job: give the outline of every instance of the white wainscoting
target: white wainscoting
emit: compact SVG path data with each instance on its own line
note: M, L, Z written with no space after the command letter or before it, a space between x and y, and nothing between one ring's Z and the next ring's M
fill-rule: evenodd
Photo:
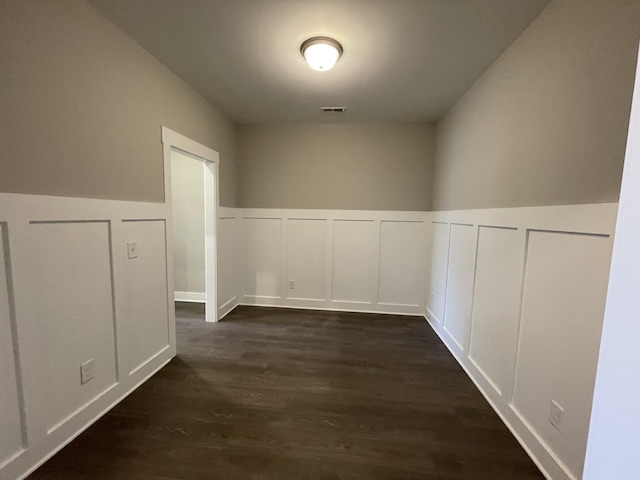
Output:
M605 204L440 212L388 212L219 208L218 217L218 314L220 319L239 304L426 315L428 320L487 399L549 478L576 479L581 477L617 204ZM0 478L21 479L175 356L175 325L173 315L173 276L168 236L170 219L165 204L0 194L0 412ZM561 432L548 423L551 399L565 408ZM79 365L92 357L95 361L95 378L81 386ZM138 242L138 258L128 259L126 241Z
M175 356L175 327L172 308L168 301L173 284L168 275L167 210L164 204L9 194L0 194L0 360L0 409L2 416L0 435L0 478L13 479L22 478L63 446ZM94 378L81 384L80 364L94 359ZM128 259L127 241L137 241L137 258Z
M222 318L234 309L239 304L239 281L238 266L240 263L240 249L241 241L238 228L239 220L238 209L223 207L219 207L218 214L217 237L217 256L218 260L217 265L217 283L218 293L217 297L218 305L218 319Z
M243 239L242 292L240 304L407 314L420 315L424 313L424 295L426 278L428 231L427 212L398 212L315 210L242 209L240 230Z
M295 288L288 292L288 298L299 301L318 302L326 302L327 297L326 278L327 270L326 266L327 260L327 220L320 219L288 218L287 223L287 250L286 254L288 278L293 279Z
M433 242L429 301L427 316L430 323L481 391L549 479L579 479L582 473L600 337L606 294L617 204L582 205L437 212L431 214ZM549 422L552 399L564 408L560 431Z
M364 308L373 304L376 295L377 287L375 280L377 257L377 232L375 220L371 219L336 219L332 222L333 232L330 236L331 242L331 271L328 283L330 292L328 296L332 302L348 305L355 309Z
M22 389L20 384L21 378L19 369L18 346L16 340L16 328L12 305L13 295L11 287L12 276L10 270L7 229L6 223L0 223L0 366L0 411L2 415L2 428L0 432L0 465L6 464L24 450L24 438L23 433L24 427Z
M424 217L420 220L390 220L384 219L380 220L379 249L379 263L377 279L378 291L377 299L378 305L391 308L414 309L420 309L424 304L424 293L426 273L425 264L427 226Z
M449 258L446 281L444 323L444 329L450 336L459 351L464 351L467 345L470 334L472 301L474 282L475 254L477 239L477 231L472 225L451 223L450 227Z

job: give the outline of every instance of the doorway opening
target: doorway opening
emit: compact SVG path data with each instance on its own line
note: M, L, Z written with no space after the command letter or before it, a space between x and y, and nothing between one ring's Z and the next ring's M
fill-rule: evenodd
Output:
M167 244L170 290L174 292L174 298L170 301L192 302L205 304L205 321L214 322L218 320L217 291L217 214L219 202L218 197L218 153L163 126L162 131L165 182L165 202L168 209Z

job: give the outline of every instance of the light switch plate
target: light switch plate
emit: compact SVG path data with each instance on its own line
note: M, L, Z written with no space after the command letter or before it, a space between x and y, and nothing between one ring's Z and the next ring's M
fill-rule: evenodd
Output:
M135 241L128 241L127 244L128 259L133 259L138 257L138 249L137 242Z

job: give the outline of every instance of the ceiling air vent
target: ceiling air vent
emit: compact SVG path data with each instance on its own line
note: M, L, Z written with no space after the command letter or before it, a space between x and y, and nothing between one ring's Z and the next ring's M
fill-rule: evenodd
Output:
M346 109L346 107L321 107L321 112L326 114L345 113Z

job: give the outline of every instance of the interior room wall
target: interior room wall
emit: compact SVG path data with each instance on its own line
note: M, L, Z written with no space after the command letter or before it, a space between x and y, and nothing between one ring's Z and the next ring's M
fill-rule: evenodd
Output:
M447 115L439 127L434 203L430 205L435 132L432 124L246 126L238 129L238 204L243 207L406 210L469 208L474 211L424 213L423 219L348 214L341 218L289 211L261 219L261 211L220 211L220 311L226 311L250 295L272 297L273 284L283 302L312 302L323 289L339 300L418 309L423 301L406 271L409 265L418 273L416 257L434 243L428 306L433 326L533 456L559 479L580 478L606 283L615 205L556 206L509 212L502 208L481 212L478 207L616 201L635 59L637 0L557 0ZM0 196L0 326L3 364L9 365L9 374L1 376L0 402L8 420L0 433L0 476L18 479L174 356L173 321L166 290L166 210L162 204L71 199ZM0 191L152 201L163 201L161 123L220 152L221 205L236 205L236 127L140 47L83 2L24 2L4 1L0 21L0 148ZM79 384L79 364L95 356L98 377L84 387ZM549 424L549 403L553 398L565 408L563 433ZM44 338L64 339L77 347L72 350L38 349ZM116 335L97 336L83 327L86 317ZM139 256L128 258L125 244L136 240ZM419 224L433 221L433 229L424 239ZM62 389L48 380L60 378L73 388ZM17 357L24 370L10 369Z
M236 206L236 127L209 103L145 50L82 0L63 2L6 0L2 2L0 21L0 112L0 149L0 191L95 198L160 202L164 199L161 129L163 125L220 152L220 201L223 206Z
M0 478L21 479L175 356L175 322L167 259L168 213L165 203L161 129L164 125L220 152L220 204L236 205L236 126L142 48L83 1L4 1L0 7L0 199L0 308L1 360L9 372L0 376L0 408L3 418L0 430ZM82 378L80 365L94 365L93 379Z
M437 124L433 195L434 220L431 279L427 307L429 322L549 479L582 479L607 287L616 209L619 195L640 30L640 2L636 0L553 0L545 11L537 18ZM554 401L562 410L555 424L551 409Z
M253 125L239 127L239 207L259 208L333 209L418 211L430 209L435 130L432 123L353 124L345 123L325 124Z
M640 27L640 2L636 0L554 0L438 123L434 179L433 210L439 210L612 202L618 199Z
M605 478L640 478L640 435L640 410L637 405L640 394L640 377L637 372L640 361L638 314L640 307L640 298L637 294L637 280L640 273L640 173L640 74L636 79L628 142L611 265L611 271L600 350L584 475L584 480L597 480Z
M173 231L174 287L176 294L176 300L199 300L204 301L205 287L205 223L204 200L204 162L180 151L172 151L171 164Z

